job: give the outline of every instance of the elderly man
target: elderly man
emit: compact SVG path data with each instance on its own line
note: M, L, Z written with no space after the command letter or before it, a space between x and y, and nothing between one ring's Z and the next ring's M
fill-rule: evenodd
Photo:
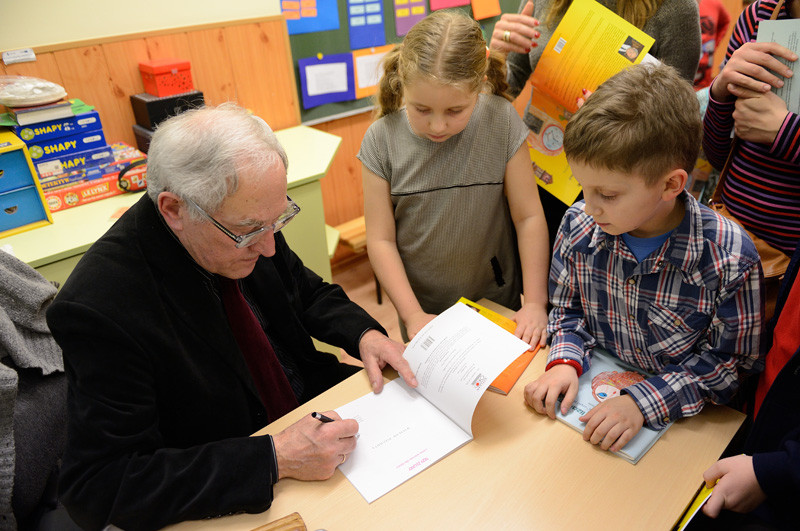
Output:
M61 480L62 499L75 521L92 530L112 523L127 530L156 528L173 522L243 511L262 512L271 505L273 484L284 477L312 480L327 479L355 447L356 421L338 419L324 424L307 417L274 436L253 437L249 435L358 370L339 363L334 356L316 351L310 336L343 348L362 359L375 392L382 390L381 368L390 363L411 386L417 383L402 355L403 346L388 339L380 325L336 287L305 268L278 231L300 210L287 196L286 155L265 122L232 105L188 111L163 123L153 136L148 164L148 192L84 256L47 313L48 324L63 350L69 385L69 433Z

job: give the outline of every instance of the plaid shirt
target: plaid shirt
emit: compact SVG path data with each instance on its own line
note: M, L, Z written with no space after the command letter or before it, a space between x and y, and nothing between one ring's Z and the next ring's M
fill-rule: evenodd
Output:
M763 363L760 352L763 299L761 292L762 277L759 257L751 241L739 227L698 203L684 191L678 199L684 201L686 208L684 219L661 247L639 263L620 237L605 234L584 211L583 201L569 209L563 218L555 246L549 281L550 295L553 306L548 327L552 339L548 363L560 359L576 360L585 370L589 366L592 348L598 346L625 361L655 375L623 390L636 401L648 426L660 430L671 421L698 413L706 400L716 403L727 403L738 389L738 369L759 371Z

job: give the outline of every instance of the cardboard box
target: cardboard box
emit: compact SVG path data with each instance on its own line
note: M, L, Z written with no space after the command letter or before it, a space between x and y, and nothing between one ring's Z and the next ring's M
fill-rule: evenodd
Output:
M67 118L44 122L27 126L14 126L12 129L17 135L29 145L65 136L77 134L101 129L102 127L99 115L97 111L94 110Z
M178 59L157 59L138 63L145 91L157 97L161 97L184 93L192 90L193 86L189 61Z
M106 146L106 141L102 129L98 129L81 132L71 135L53 138L39 142L28 142L27 144L32 159L35 163L56 158L62 158L68 155Z
M126 173L121 183L118 176L119 172L113 173L104 177L45 192L45 200L51 212L55 212L89 203L131 191L141 190L146 187L146 165L135 168Z
M138 149L145 153L147 153L154 131L150 130L138 125L139 124L133 124L133 129Z
M158 124L170 117L192 108L204 106L204 97L202 91L192 91L161 98L145 93L131 95L130 99L136 123L145 129L154 130Z
M105 146L75 153L61 157L48 160L38 161L34 163L41 180L51 176L68 172L73 170L80 169L95 165L114 162L114 155L112 146Z
M146 160L146 155L142 152L122 142L119 142L111 145L114 155L114 162L92 165L85 168L72 171L47 177L40 180L43 190L47 191L85 181L101 178L120 171L134 162L140 160Z

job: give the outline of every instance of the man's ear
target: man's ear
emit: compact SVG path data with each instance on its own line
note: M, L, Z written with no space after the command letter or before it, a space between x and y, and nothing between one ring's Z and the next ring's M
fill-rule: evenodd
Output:
M164 219L170 228L175 232L183 230L186 220L186 204L181 198L172 192L164 191L158 195L157 203L158 209Z
M688 179L688 175L686 171L682 169L674 169L667 174L664 178L664 187L662 196L664 200L671 200L678 196L684 189Z

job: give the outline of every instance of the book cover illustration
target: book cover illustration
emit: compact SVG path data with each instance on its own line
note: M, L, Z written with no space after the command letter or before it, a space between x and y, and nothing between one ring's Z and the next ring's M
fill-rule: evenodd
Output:
M594 348L592 352L591 367L579 377L579 388L577 396L566 415L562 415L559 408L556 417L578 431L583 432L586 424L578 419L602 402L620 395L622 389L646 379L648 375L636 368L616 358L599 348ZM668 428L656 431L645 426L621 450L615 453L632 464L636 464Z

